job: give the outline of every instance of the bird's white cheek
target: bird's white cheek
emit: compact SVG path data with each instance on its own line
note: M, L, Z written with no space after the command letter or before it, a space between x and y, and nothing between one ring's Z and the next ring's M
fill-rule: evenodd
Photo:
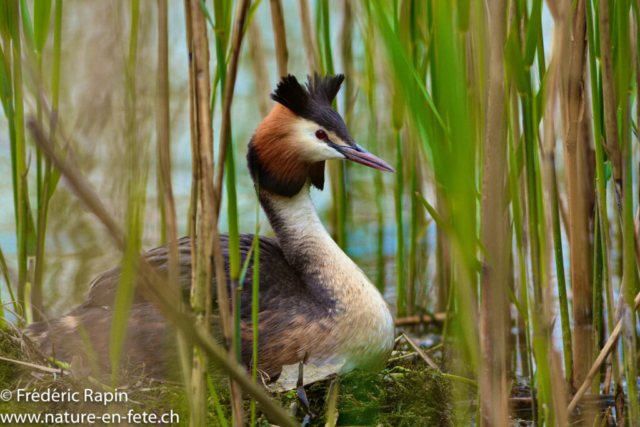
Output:
M313 140L305 139L301 143L301 147L304 152L304 156L308 161L313 162L317 162L326 160L339 159L344 159L345 157L334 149L325 144L325 143Z
M317 161L319 161L323 160L340 159L345 159L345 156L340 153L334 149L326 145L321 145L320 148L318 155L322 157L322 158Z

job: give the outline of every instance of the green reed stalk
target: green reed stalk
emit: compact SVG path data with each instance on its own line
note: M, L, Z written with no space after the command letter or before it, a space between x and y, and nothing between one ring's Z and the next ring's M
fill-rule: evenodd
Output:
M240 313L238 289L241 268L237 200L235 164L232 136L229 132L224 166L226 178L228 227L229 227L229 255L230 277L233 284L232 297L233 317L239 319ZM216 32L216 47L217 73L219 77L220 85L223 89L220 101L221 109L225 111L224 89L227 83L227 64L226 60L229 40L228 35L222 32ZM233 7L232 3L225 0L214 0L214 12L217 28L231 28L230 15L227 10ZM240 358L241 345L237 337L235 347L239 362ZM216 86L214 83L214 92Z
M334 221L334 228L338 245L345 251L347 247L347 206L346 179L344 164L334 163L328 165L331 176L332 192L333 205L332 203L332 217ZM335 73L331 40L329 0L319 0L317 4L317 22L316 29L318 33L317 36L318 43L322 46L319 50L324 66L322 71L333 76ZM333 108L337 110L337 101L334 99Z
M538 16L533 16L531 20L532 26L527 28L523 52L519 38L519 22L527 17L525 11L519 11L513 24L507 45L507 58L520 95L524 133L523 148L527 209L527 214L532 278L533 280L533 298L535 305L530 307L531 335L531 350L535 356L537 370L535 376L535 384L538 388L539 404L534 415L539 423L544 421L550 424L555 422L554 402L552 395L551 376L548 347L549 340L547 300L542 290L546 283L546 265L543 250L546 246L544 239L539 230L544 230L544 211L542 207L540 165L537 152L537 134L534 130L538 123L533 92L530 67L533 63L538 40L537 27ZM532 15L537 13L535 6ZM523 288L523 294L529 291Z
M632 4L632 8L634 13L636 33L635 48L636 46L636 74L635 72L636 80L636 94L635 92L636 100L636 135L640 135L640 55L637 50L640 50L640 5L636 2Z
M421 145L434 170L437 191L442 193L443 204L438 204L439 211L445 212L448 218L458 219L449 227L445 222L445 227L456 231L451 237L453 250L456 256L454 265L456 281L456 304L459 314L453 323L462 345L461 354L466 357L471 370L477 369L478 341L475 315L477 298L477 240L468 236L477 236L476 223L475 178L475 142L469 131L466 84L461 85L456 82L466 81L465 67L460 51L452 4L442 2L434 10L432 34L435 42L432 48L438 52L430 56L434 68L429 70L431 75L444 76L442 81L432 88L433 94L429 92L424 79L425 74L415 68L398 34L394 31L396 16L389 5L377 0L373 4L375 22L381 33L388 57L387 62L392 68L394 76L394 99L392 109L394 116L401 111L396 107L406 107L407 115ZM454 116L457 125L449 128L444 124ZM399 129L394 118L392 125L397 136ZM456 145L456 150L452 151L452 140ZM457 236L465 236L464 240Z
M236 183L235 162L231 131L229 131L228 140L224 142L227 146L224 162L224 169L226 177L226 184L228 203L229 250L230 278L237 288L241 270L239 236ZM220 85L223 90L220 99L221 110L225 110L224 92L227 84L227 53L229 46L229 40L228 33L222 32L216 32L216 54L217 68L216 73L219 78ZM215 0L214 5L214 13L217 27L230 29L231 22L229 10L234 4L225 0ZM239 358L240 350L240 343L236 342L236 350ZM238 290L234 289L232 299L236 300ZM237 311L234 316L239 316L239 306ZM214 83L214 93L217 85Z
M28 216L26 233L26 254L28 266L27 277L25 285L24 297L25 317L28 324L33 321L33 313L35 312L36 320L40 320L43 309L42 304L42 291L40 286L36 286L34 278L33 260L31 257L35 255L33 252L33 239L37 237L34 233L34 227L28 191L27 186L29 169L27 168L20 179L24 182L25 192L24 198L25 208ZM25 43L25 53L27 58L31 64L35 63L37 76L37 85L40 86L42 81L41 70L41 61L36 52L34 37L34 32L26 0L20 0L19 5L19 12L22 19L22 27ZM42 200L42 166L40 150L36 148L36 189L38 216L41 217L40 212ZM40 125L42 120L41 101L41 96L37 96L37 115ZM18 62L22 63L22 58L18 56ZM27 140L23 138L23 142Z
M210 373L207 373L207 384L216 412L219 421L222 427L227 427L228 423L225 416L215 387L211 378Z
M603 329L603 314L604 306L602 296L603 279L607 276L603 255L606 251L606 241L604 237L607 232L604 228L606 222L606 203L602 204L600 199L596 206L594 238L595 242L594 247L593 301L593 361L597 358L602 345ZM604 193L604 183L601 168L602 168L601 125L600 102L599 103L600 94L598 86L598 73L596 68L595 31L593 19L592 0L586 0L586 11L588 46L588 55L590 78L594 135L594 144L596 148L596 198ZM591 394L599 394L600 378L592 384ZM614 356L611 364L616 365L616 360ZM613 326L611 320L609 326L609 332ZM612 367L614 373L618 370ZM610 321L612 316L608 312ZM619 380L616 375L616 382Z
M547 290L549 285L549 271L546 252L549 247L546 240L548 234L541 231L548 229L545 215L542 180L541 172L542 168L538 149L533 149L533 171L534 187L536 192L535 199L537 203L532 210L536 210L537 221L538 257L539 274L538 290L540 299L533 299L537 303L532 318L533 338L532 342L537 364L536 381L538 388L540 402L539 411L540 419L544 419L548 425L554 425L558 422L557 401L553 399L552 365L549 351L551 339L551 314L549 294ZM536 108L531 109L531 123L539 123L536 114ZM534 136L535 145L539 145L537 131ZM532 97L535 106L536 99Z
M618 92L620 97L619 110L620 139L622 150L623 180L623 210L624 264L623 277L624 289L623 334L623 351L626 369L628 398L630 411L629 416L630 425L637 425L640 421L640 409L638 403L638 393L636 359L636 319L634 299L637 289L638 282L635 253L633 206L633 180L632 151L630 129L629 110L631 82L630 77L631 70L629 38L629 19L630 3L625 0L621 0L616 3L618 63L617 78Z
M516 150L514 144L513 132L514 127L518 124L510 121L509 126L510 129L508 141L509 147L508 151L509 155L509 183L513 220L513 227L515 231L518 260L518 275L520 287L521 303L522 309L520 313L524 321L525 331L525 344L522 357L528 365L529 371L528 370L530 384L535 384L535 376L533 368L532 344L531 331L531 309L529 305L529 293L527 283L527 269L525 251L525 243L523 234L524 226L522 216L523 210L520 201L520 194L518 182L520 173L516 156ZM511 109L518 109L517 99L513 96L512 101ZM532 400L532 412L536 418L536 409L535 400Z
M7 23L10 30L10 37L12 49L13 85L13 114L9 120L13 122L15 136L11 142L14 161L12 165L13 169L14 195L16 214L18 266L18 300L24 307L31 302L25 300L25 287L27 279L27 247L29 214L26 158L24 115L22 71L22 55L20 31L20 10L15 1L9 6L8 11L11 21Z
M33 289L33 304L36 309L34 314L35 320L41 320L44 309L42 299L42 279L44 268L44 252L46 236L46 229L49 203L51 196L50 192L51 176L51 162L45 159L44 172L44 178L42 174L41 150L37 147L37 218L35 266ZM38 87L42 88L42 56L48 33L51 9L52 4L51 0L47 0L34 3L34 33L35 49L37 56ZM42 94L37 94L37 119L40 126L42 126ZM54 61L60 61L59 53L54 50ZM55 127L50 131L51 135L55 131Z
M416 293L416 285L418 270L417 262L418 234L418 202L415 195L418 191L418 180L416 170L418 160L417 153L414 152L414 155L410 165L410 194L412 195L410 199L410 241L409 254L408 281L406 291L406 312L409 317L414 314L417 296ZM415 151L413 146L411 151Z
M545 245L540 234L543 213L539 173L540 167L537 151L537 140L534 125L537 121L535 115L534 101L530 70L523 61L527 60L529 65L533 62L534 54L527 51L526 43L520 70L515 71L520 74L520 85L524 90L519 89L521 101L524 132L524 149L528 227L530 242L530 252L535 306L531 310L532 341L536 362L536 384L539 392L538 421L544 420L550 424L554 422L552 391L548 347L548 325L547 312L543 290L546 280L543 250ZM538 36L527 33L527 39ZM545 413L545 406L551 413Z
M258 364L259 342L259 257L260 248L259 247L260 215L259 190L258 182L256 179L256 190L258 197L256 208L256 228L254 240L254 252L252 286L252 337L253 341L252 346L252 380L257 384ZM256 426L256 401L252 398L251 405L251 426Z
M12 178L14 205L14 214L17 222L18 211L17 206L17 184L15 178L16 163L15 148L15 133L13 117L12 92L9 72L7 73L9 57L5 55L0 46L0 57L1 61L0 65L0 98L2 102L4 112L9 124L10 143L11 153ZM9 278L7 266L1 248L0 250L0 265L8 289L15 313L18 314L18 305L13 293ZM0 327L4 328L5 321L4 308L0 291ZM9 35L3 31L2 35L4 46L8 46L7 41ZM2 17L2 24L6 27L8 19L6 12Z
M421 267L418 263L418 255L419 225L420 221L419 210L419 201L416 196L420 189L418 183L419 178L418 167L420 156L418 152L419 148L415 141L412 133L409 147L411 155L410 166L410 235L409 254L408 281L406 289L406 311L408 316L414 315L416 303L417 305L416 285L418 278L418 271ZM420 57L418 49L420 42L420 38L418 37L420 21L418 15L418 6L414 1L406 2L403 6L403 21L409 21L409 52L413 63L416 68L420 67Z
M0 265L7 288L11 291L11 286L10 281L8 277L8 273L6 270L6 265L4 261L4 256L0 247L0 259L2 262ZM2 299L1 290L0 291L0 329L5 329L5 314L4 307Z
M352 119L356 93L354 85L356 78L356 73L354 65L353 50L353 27L354 23L353 8L352 2L347 1L343 3L342 14L342 27L340 31L340 54L342 61L342 71L345 75L345 79L342 90L344 99L342 112L347 128L351 128L353 123ZM351 168L351 162L343 161L338 164L339 194L339 214L340 220L343 224L340 239L342 243L341 247L346 251L348 242L349 217L348 213L350 208L348 194L349 172Z
M605 174L604 148L607 146L604 131L604 114L605 106L603 101L602 64L606 61L605 56L610 60L610 47L605 52L600 49L600 41L604 39L609 40L609 35L597 37L598 33L602 31L600 24L602 20L601 12L604 6L608 16L608 4L601 3L600 8L592 7L591 0L587 0L587 16L590 76L594 140L596 163L596 186L597 208L600 221L601 238L603 255L603 271L606 301L607 325L609 335L615 326L614 315L616 304L613 293L612 274L610 260L610 241L607 196L607 178ZM618 351L611 356L613 378L619 387L621 385ZM598 56L602 58L600 67L596 68L596 60ZM617 128L615 128L616 134L613 138L617 141ZM592 14L592 9L595 15L595 23Z
M595 238L594 251L594 262L593 285L593 312L594 316L593 321L593 361L597 358L603 343L604 312L603 295L603 261L602 238L602 234L599 223L599 211L596 209L594 237ZM595 395L599 394L601 381L600 375L592 384L591 393Z
M395 137L396 160L395 193L396 247L396 299L397 317L403 317L407 315L406 305L407 305L406 291L407 285L405 281L404 236L403 207L404 185L403 156L403 139L402 132L404 121L404 107L400 98L399 94L394 94L392 104L392 125ZM400 15L398 0L392 2L393 8L392 23L395 36L402 42L403 38L400 29L400 21L407 25L406 14ZM400 47L404 51L406 48L406 43Z
M17 301L14 295L10 280L9 275L7 264L1 248L0 249L0 266L10 297L13 307L15 313L18 313L18 308ZM2 309L2 313L4 313L4 306L0 297L0 306ZM4 314L1 315L0 318L4 319Z
M549 153L550 163L549 165L552 182L550 185L550 194L551 216L553 238L557 281L558 294L561 322L565 377L569 386L571 386L572 373L573 369L573 359L571 329L564 264L564 260L563 253L558 202L558 187L556 170L555 153Z
M366 54L365 70L366 70L365 90L367 94L368 110L370 121L368 138L369 142L369 147L374 155L378 155L379 148L378 131L377 97L376 86L376 74L375 65L376 52L374 40L375 34L375 28L372 23L371 10L369 2L365 4L365 10L367 18L366 23L366 37L364 37L364 42ZM379 291L384 294L386 272L384 254L385 223L383 202L384 192L384 184L381 172L373 169L370 170L373 175L375 193L377 232L376 255L376 267L377 275L375 284Z
M124 345L130 312L138 276L139 256L142 245L148 171L148 163L146 157L146 147L137 140L137 125L136 114L137 110L136 77L135 78L138 47L139 19L140 5L138 0L131 0L131 21L128 58L126 72L127 126L126 137L128 148L127 159L131 176L128 186L128 200L126 218L126 241L122 269L116 292L112 321L109 351L112 374L112 385L115 389L119 379L120 362Z
M228 352L239 358L239 348L235 353L236 345L233 332L233 314L239 317L239 293L238 286L240 275L240 258L237 201L235 182L235 166L232 142L231 109L233 99L243 38L247 24L250 0L240 0L237 6L233 26L228 67L224 80L222 96L222 112L218 158L213 195L214 226L213 231L214 254L216 269L216 281L218 288L218 301L227 301L226 282L219 233L217 226L222 195L222 182L226 171L229 213L229 251L230 277L232 284L232 314L226 315L223 327L225 340L228 344ZM236 381L230 381L230 388L232 399L234 420L237 425L243 425L242 397L241 392ZM225 19L231 21L231 1L226 9ZM218 67L225 66L224 56L218 58ZM220 74L222 83L224 74ZM223 303L218 306L227 305ZM216 19L221 15L217 14Z
M402 135L400 129L395 130L396 148L396 171L395 204L396 232L397 241L396 258L396 285L397 317L402 317L406 316L406 286L404 274L404 236L403 213L403 198L404 188L402 148Z

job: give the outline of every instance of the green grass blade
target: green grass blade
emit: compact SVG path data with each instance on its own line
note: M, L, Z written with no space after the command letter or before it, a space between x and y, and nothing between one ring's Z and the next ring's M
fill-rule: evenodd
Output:
M49 25L52 6L52 0L36 0L34 3L34 36L35 48L38 53L42 54L48 35Z

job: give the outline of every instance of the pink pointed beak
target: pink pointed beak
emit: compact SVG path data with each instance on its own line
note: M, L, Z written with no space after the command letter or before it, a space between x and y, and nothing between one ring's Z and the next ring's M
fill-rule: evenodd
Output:
M356 144L352 146L334 146L335 149L345 156L346 159L378 170L395 173L395 169L383 160L372 154Z

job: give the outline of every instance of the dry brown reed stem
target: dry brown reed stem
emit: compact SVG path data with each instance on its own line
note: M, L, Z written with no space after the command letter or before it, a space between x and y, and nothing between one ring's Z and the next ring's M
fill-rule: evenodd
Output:
M592 341L592 302L591 263L589 237L589 214L587 204L588 196L584 178L581 151L586 150L580 145L587 140L581 137L581 126L585 97L584 91L585 83L584 79L586 60L586 25L585 2L578 2L572 20L565 19L564 25L572 25L569 47L569 60L564 101L565 125L565 142L564 146L567 188L569 198L570 260L573 295L574 341L574 354L582 356L575 358L573 383L576 387L583 382L591 363Z
M11 359L3 357L0 357L0 360L11 363L27 367L49 373L61 375L69 375L70 373L69 371L65 370L61 367L57 368L53 368L46 366L39 365L31 363L18 360Z
M158 0L158 58L156 115L157 139L160 173L162 184L162 201L166 218L166 232L168 237L169 253L168 274L169 284L176 289L176 296L179 296L179 259L177 239L177 219L171 179L171 155L170 132L169 89L168 44L168 23L167 0ZM178 335L178 343L183 379L188 389L191 385L190 376L190 364L188 358L188 349L182 337Z
M270 5L276 54L279 77L286 76L288 72L287 70L288 52L286 38L286 30L283 9L281 0L270 0Z
M345 107L342 112L348 126L350 126L350 120L355 103L354 88L354 78L355 74L353 56L353 25L354 21L352 0L346 0L343 4L343 18L341 32L340 36L341 40L341 44L340 48L341 52L343 71L345 75L344 90Z
M313 28L311 21L311 18L308 0L299 0L299 9L302 32L302 37L308 68L311 73L321 71L321 66L320 61L316 47Z
M549 353L550 368L551 374L551 385L554 390L559 391L564 391L566 387L562 373L563 371L561 357L558 351L552 348ZM555 425L560 426L568 426L568 414L566 410L567 400L567 395L563 392L552 393L553 411L555 416Z
M211 359L215 363L231 377L252 397L257 401L272 420L280 425L294 427L299 425L287 415L282 408L271 399L261 387L255 384L233 357L226 355L224 350L203 327L195 326L192 317L186 314L188 309L181 299L175 299L165 276L158 273L144 257L140 257L140 290L145 298L159 309L164 318L184 334L185 338L202 349ZM76 195L106 228L119 249L123 251L125 247L123 233L100 199L84 177L72 166L58 156L48 142L41 128L38 127L35 121L29 121L29 127L37 144L60 172Z
M508 414L506 376L505 310L506 294L503 284L507 282L507 257L506 248L507 224L506 193L504 189L506 173L506 137L503 124L504 112L504 65L503 55L506 37L506 0L496 0L489 3L488 17L490 24L490 49L488 103L485 123L481 218L482 230L482 242L486 250L482 260L482 275L480 323L482 356L480 379L481 412L482 424L486 426L508 426Z
M567 409L568 414L573 413L581 399L589 389L594 378L599 372L603 364L616 345L622 331L622 320L618 320L615 327L609 337L589 371L585 379L571 401ZM640 293L638 293L634 300L634 309L637 310L640 305Z
M168 27L167 0L158 0L158 63L156 117L157 141L160 164L160 171L163 192L162 196L166 217L167 232L169 239L169 283L173 285L178 289L179 266L177 238L177 222L171 178L170 118L169 107L169 79L168 56Z
M544 183L547 193L551 196L551 200L555 200L562 215L566 235L569 236L567 213L559 194L560 190L557 175L555 152L557 140L555 130L556 102L561 72L561 67L563 55L566 44L562 43L561 30L556 24L554 31L551 59L545 79L546 101L544 106L544 115L543 119L544 127L543 153L545 178ZM564 378L566 383L562 385L563 369L556 362L557 351L552 353L550 359L550 366L558 375L552 375L552 383L555 389L560 390L564 387L572 389L573 365L573 356L570 330L570 325L563 323L563 346L568 346L569 354L564 354ZM555 413L558 419L566 417L564 394L555 392L553 396ZM550 207L546 217L552 218L552 228L556 226L555 221L559 219L558 213L551 211L557 207ZM550 323L550 310L546 310L544 320L546 324ZM551 236L546 240L551 244L559 236L559 232L557 236ZM555 261L550 260L547 264L548 272L551 273L551 267ZM566 281L564 276L558 285L566 288ZM566 318L561 315L563 321L568 323L568 311ZM546 298L544 302L548 305L551 298ZM549 249L549 257L554 253ZM562 305L558 310L562 313ZM565 425L559 421L558 425Z
M190 253L192 257L191 276L190 283L195 283L198 265L196 253L197 251L196 247L197 223L199 184L199 164L197 154L197 135L194 100L195 98L195 68L193 58L193 32L191 14L191 8L188 0L184 0L184 4L187 50L189 59L188 64L189 112L189 121L190 141L192 165L192 181L190 195L189 211L187 221L188 232L191 238L190 243ZM189 349L185 347L183 365L185 383L191 391L191 355ZM190 410L194 409L194 403L189 393L188 401Z
M603 147L610 160L615 181L620 184L622 178L621 161L621 154L619 144L617 113L617 105L615 99L615 95L611 40L611 31L609 5L608 1L600 1L599 6L600 36L600 46L602 61L602 77L604 108L604 115L606 134L606 141L603 141Z
M253 19L248 29L248 39L249 51L256 90L257 102L261 117L265 117L269 112L270 105L269 92L270 94L269 76L264 49L264 45L262 37L259 23L257 19Z
M395 325L398 326L412 325L426 323L441 323L445 321L447 317L447 313L436 313L432 315L412 316L400 318L395 318Z
M194 91L195 79L194 75L193 56L192 29L189 2L185 0L184 4L185 8L185 20L187 49L189 61L188 83L189 103L189 120L190 142L192 157L192 180L189 209L189 213L187 221L187 226L188 232L191 237L190 249L192 254L196 253L195 245L197 209L198 179L198 165L197 158L194 154L196 151L196 131L194 103L191 101L195 98ZM192 262L192 270L191 283L195 282L195 272L197 265L194 258Z
M217 296L223 340L231 358L234 354L232 343L232 321L224 271L220 282L220 272L224 267L218 235L218 211L216 207L216 190L213 185L214 170L212 118L210 100L211 95L207 28L204 13L198 0L189 0L193 50L192 57L194 84L191 101L194 105L194 114L197 133L195 154L198 165L197 182L199 187L198 198L198 243L196 247L196 281L192 282L191 301L198 326L208 331L210 327L212 297L211 284L213 280L214 269L211 260L215 261ZM206 424L206 376L208 364L207 357L195 348L191 382L191 390L193 403L189 425L198 426ZM242 423L242 397L230 377L230 391L234 418L238 423Z
M441 373L441 369L434 363L432 359L427 356L427 355L413 339L404 332L402 332L402 336L426 363L432 368Z

